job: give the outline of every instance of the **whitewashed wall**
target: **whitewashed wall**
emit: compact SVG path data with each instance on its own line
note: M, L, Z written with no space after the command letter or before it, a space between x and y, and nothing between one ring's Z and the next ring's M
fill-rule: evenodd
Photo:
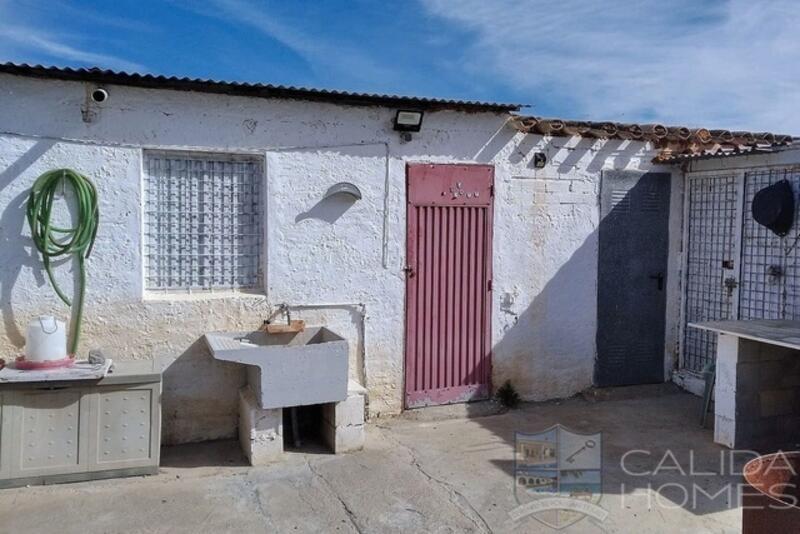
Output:
M598 196L601 169L648 169L654 152L639 142L554 138L520 134L508 127L506 114L444 112L426 113L422 132L404 144L390 127L395 109L252 98L111 86L107 103L91 106L92 123L81 121L88 85L0 75L0 305L0 351L8 356L19 353L27 320L42 312L68 313L47 284L30 242L23 206L32 182L43 170L67 166L89 175L99 188L102 216L98 242L90 262L83 349L102 348L114 358L154 358L164 367L164 437L170 443L234 436L236 425L236 390L245 380L238 367L212 362L199 338L208 330L255 328L276 304L286 302L298 308L293 315L335 329L351 341L351 375L369 387L371 416L398 412L402 405L404 328L405 164L410 161L493 163L496 168L493 334L494 384L510 378L526 399L538 400L569 396L591 385L595 353ZM166 296L145 294L142 283L141 214L142 151L146 148L246 152L265 155L267 180L265 295ZM365 198L349 207L319 203L328 186L345 179L360 187ZM535 170L530 161L536 150L548 154L547 168ZM59 273L69 288L69 266L63 265Z

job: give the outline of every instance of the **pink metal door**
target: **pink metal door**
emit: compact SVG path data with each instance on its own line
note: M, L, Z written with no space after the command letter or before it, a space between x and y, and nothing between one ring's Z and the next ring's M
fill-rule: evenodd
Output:
M490 392L492 227L493 213L493 167L484 165L410 164L407 168L408 203L407 220L407 270L405 389L407 407L454 403L487 398Z

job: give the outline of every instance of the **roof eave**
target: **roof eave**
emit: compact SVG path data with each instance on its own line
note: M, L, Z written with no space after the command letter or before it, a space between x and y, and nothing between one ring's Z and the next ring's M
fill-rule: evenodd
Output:
M0 73L47 79L88 82L110 85L119 85L155 89L167 89L262 98L277 98L323 102L355 106L405 107L427 111L451 110L469 112L507 112L518 111L525 106L517 104L454 100L394 95L359 93L266 84L237 82L171 77L156 75L120 72L95 68L65 68L36 65L6 63L0 65Z

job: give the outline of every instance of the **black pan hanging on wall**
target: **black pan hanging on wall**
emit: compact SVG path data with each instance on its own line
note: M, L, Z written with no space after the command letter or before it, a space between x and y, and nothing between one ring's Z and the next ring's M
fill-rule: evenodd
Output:
M791 185L788 180L784 179L760 190L754 196L752 204L752 215L756 222L766 227L778 236L785 236L791 228L794 220L795 206L794 195Z

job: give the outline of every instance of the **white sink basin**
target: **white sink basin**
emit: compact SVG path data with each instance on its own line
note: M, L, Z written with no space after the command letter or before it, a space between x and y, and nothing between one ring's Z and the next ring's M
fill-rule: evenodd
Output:
M348 343L340 336L324 327L310 327L299 333L269 334L264 332L219 332L209 333L204 336L214 358L247 365L248 382L263 409L338 402L346 399L348 376Z

